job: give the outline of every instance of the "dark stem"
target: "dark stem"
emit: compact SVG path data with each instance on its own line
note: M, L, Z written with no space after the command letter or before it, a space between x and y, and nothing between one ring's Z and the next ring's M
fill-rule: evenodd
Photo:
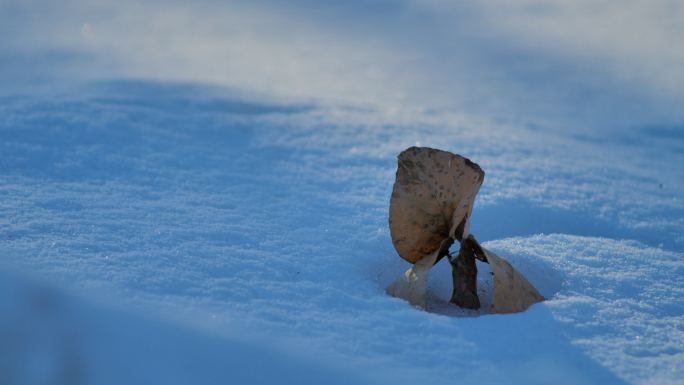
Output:
M475 255L476 256L474 257L483 262L488 263L488 261L485 253L483 249L477 241L473 236L472 234L469 234L467 238L470 242L472 246Z
M454 232L455 239L459 242L462 240L464 231L465 231L465 226L468 219L468 215L466 215L462 220L457 227Z
M452 254L449 254L449 249L455 241L461 242L467 220L467 214L459 224L455 230L455 234L456 239L449 237L443 241L442 240L437 258L435 262L435 265L444 257Z
M452 297L450 302L464 308L473 309L479 309L481 305L477 293L477 267L475 262L476 254L473 247L476 242L471 242L471 237L467 237L462 239L459 252L457 258L448 258L452 267L452 275L454 288ZM478 243L479 251L482 251Z
M450 237L447 238L441 242L440 247L437 258L433 266L437 264L443 257L449 255L449 248L453 245L454 241L454 239Z

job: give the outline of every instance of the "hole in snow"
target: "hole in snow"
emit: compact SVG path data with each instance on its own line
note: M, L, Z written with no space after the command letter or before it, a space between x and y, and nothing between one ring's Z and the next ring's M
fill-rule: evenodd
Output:
M449 302L453 291L452 269L450 264L445 261L441 261L431 269L428 279L426 298L427 312L455 317L474 317L489 314L490 307L493 295L494 277L488 264L476 260L478 272L477 279L477 287L481 308L476 310L465 309ZM562 288L563 279L555 268L546 261L530 256L521 257L496 250L497 254L505 258L531 282L547 300L552 300Z

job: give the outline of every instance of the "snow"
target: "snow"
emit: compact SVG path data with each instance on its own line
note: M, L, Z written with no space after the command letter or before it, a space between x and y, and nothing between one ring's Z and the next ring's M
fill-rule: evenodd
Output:
M681 384L684 380L684 132L681 37L682 7L669 1L621 3L488 1L476 6L436 1L354 1L337 4L307 0L244 2L240 1L50 2L5 1L0 8L0 184L0 384L233 383L368 383ZM483 245L510 261L548 299L517 315L487 315L493 287L487 265L478 264L483 310L463 310L450 305L451 271L443 261L430 272L426 313L384 293L384 288L410 267L394 252L386 220L398 152L415 145L437 148L467 156L487 172L473 211L471 231Z

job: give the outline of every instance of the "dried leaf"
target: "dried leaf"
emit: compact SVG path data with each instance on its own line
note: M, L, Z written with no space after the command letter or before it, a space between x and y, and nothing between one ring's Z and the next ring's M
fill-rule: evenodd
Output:
M522 312L533 304L546 300L531 283L504 258L498 256L489 250L482 248L494 275L494 290L492 302L489 314L501 314Z
M513 268L509 262L481 246L469 232L469 219L472 212L474 200L484 179L484 173L478 165L463 157L443 151L427 148L412 147L399 154L397 174L390 203L389 225L392 241L399 255L415 265L385 289L388 295L405 299L412 305L426 308L425 299L429 270L442 257L448 254L449 247L458 239L461 247L458 256L450 259L453 269L454 292L451 301L463 307L476 309L480 306L476 285L477 269L475 263L476 258L490 264L495 280L493 298L489 313L514 313L523 311L533 304L545 300L520 272Z
M423 258L414 264L405 274L401 276L386 288L386 293L391 296L403 299L407 301L413 306L418 306L426 311L426 302L425 300L427 288L427 282L429 271L436 261L439 250Z
M391 237L396 250L403 259L414 264L439 249L441 242L449 237L460 240L456 233L457 226L471 214L475 197L484 179L484 173L478 165L463 157L447 152L429 148L410 147L398 156L398 168L390 202L389 224Z

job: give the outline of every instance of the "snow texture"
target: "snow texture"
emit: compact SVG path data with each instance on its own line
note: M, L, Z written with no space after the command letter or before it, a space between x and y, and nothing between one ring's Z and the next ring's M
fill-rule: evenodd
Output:
M5 384L269 384L413 384L417 383L548 384L684 384L684 96L681 6L672 1L622 2L487 0L474 5L437 1L226 1L7 1L0 3L0 249L0 383ZM384 288L411 266L394 252L386 220L398 153L411 146L427 146L461 154L479 164L487 173L472 213L471 232L483 245L510 262L548 299L519 314L488 315L493 279L487 265L478 263L482 310L462 310L448 303L452 291L450 265L442 261L430 271L425 313L385 294Z

